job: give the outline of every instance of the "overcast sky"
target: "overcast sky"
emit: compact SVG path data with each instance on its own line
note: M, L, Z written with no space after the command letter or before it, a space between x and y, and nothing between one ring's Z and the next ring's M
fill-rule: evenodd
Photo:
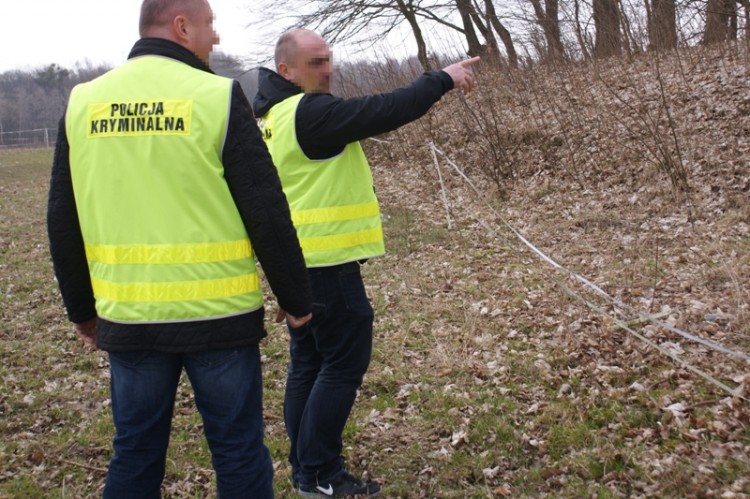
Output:
M29 70L55 63L66 68L73 68L77 62L82 63L88 61L95 65L103 63L114 67L125 60L133 44L138 38L138 22L141 0L27 0L15 1L5 0L0 17L0 72L15 69ZM262 50L250 31L244 28L250 17L249 1L239 0L209 0L215 13L215 26L221 38L220 45L214 48L228 54L245 57Z

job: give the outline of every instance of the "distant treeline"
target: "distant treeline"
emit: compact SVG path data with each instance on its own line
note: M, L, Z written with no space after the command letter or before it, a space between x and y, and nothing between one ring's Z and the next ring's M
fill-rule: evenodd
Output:
M112 68L106 65L77 67L73 69L64 68L56 64L29 71L13 70L0 73L0 133L56 127L63 115L69 94L75 85L92 80ZM256 71L246 69L238 59L218 53L212 56L211 65L215 72L238 79L249 97L255 95L256 81Z
M57 124L64 111L68 95L73 87L78 83L90 80L106 71L106 66L88 67L71 70L53 64L46 67L29 72L15 70L0 73L0 132L8 132L53 127Z
M63 68L55 63L45 67L29 71L14 70L0 73L0 133L4 133L57 127L60 119L63 115L69 94L75 85L91 80L111 69L107 65L77 67L73 69ZM337 74L334 80L334 93L345 96L385 91L404 83L422 70L416 58L406 61L387 60L376 63L361 62L337 67ZM211 59L210 66L215 73L238 80L249 100L253 99L257 90L257 67L248 67L237 58L220 53L213 53Z

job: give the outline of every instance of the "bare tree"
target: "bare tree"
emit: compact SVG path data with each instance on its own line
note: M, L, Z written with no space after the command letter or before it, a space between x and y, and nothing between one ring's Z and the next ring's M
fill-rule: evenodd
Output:
M558 17L559 7L558 0L545 0L543 7L540 0L529 0L534 10L539 25L542 29L545 38L547 51L546 58L553 60L564 59L564 52L561 35L559 19Z
M456 31L463 33L465 29L450 22L450 13L455 11L455 0L321 0L314 4L315 10L306 9L309 4L303 0L284 0L275 7L285 12L272 13L271 17L287 18L287 28L295 26L306 27L318 32L332 44L355 40L364 45L369 46L384 39L406 21L416 44L419 60L424 69L430 69L431 63L428 56L427 45L419 23L420 19L437 23ZM257 23L267 24L267 17ZM291 16L287 12L302 12Z
M648 0L644 1L647 18L647 28L648 32L649 48L653 50L662 51L676 48L677 44L676 11L675 0L651 0L650 5Z
M706 45L725 41L736 38L737 34L737 8L734 0L708 0L706 8L706 20L704 34L702 42Z
M622 0L616 0L616 6L622 38L621 39L621 47L625 49L629 58L632 55L634 51L641 51L644 49L639 46L636 40L638 36L632 32L632 28L630 20L626 13L625 6Z
M417 57L425 71L431 69L431 64L428 58L427 51L427 47L420 27L417 21L417 12L413 3L412 0L395 0L398 9L404 17L409 25L413 34L417 47Z
M482 37L485 41L485 45L480 45L480 51L475 55L481 55L485 57L486 62L489 62L496 66L501 65L501 59L497 42L488 18L486 14L482 14L482 6L477 3L477 0L474 0L471 4L470 18Z
M0 115L3 132L56 127L64 112L69 93L76 84L90 80L110 69L106 66L88 67L77 70L66 69L54 63L45 67L30 71L11 71L0 74Z
M428 55L427 44L422 32L421 23L428 23L460 33L466 40L469 55L490 55L499 59L500 53L493 29L497 32L505 46L509 61L514 66L518 60L510 34L497 17L491 0L484 0L484 11L475 2L483 0L321 0L314 4L315 9L302 9L302 0L284 0L275 7L303 14L286 16L290 21L288 27L297 26L307 27L318 32L332 44L355 40L362 45L371 45L384 39L406 21L417 47L417 57L424 69L430 69L432 65ZM276 17L277 13L272 13L271 18Z
M494 30L500 38L506 50L508 63L512 67L517 67L518 63L518 58L514 43L510 33L500 20L499 16L497 14L492 0L484 0L485 10L485 15Z
M747 31L750 30L750 0L737 0L738 4L742 7L743 11L742 17L745 30L745 38L746 42L750 42L750 33ZM739 19L739 13L738 16Z
M245 68L243 62L236 57L219 51L211 52L210 59L210 68L217 74L231 78L237 78L245 72Z
M476 0L455 0L455 5L461 19L463 28L459 30L466 38L468 49L468 55L472 56L479 55L486 57L498 66L502 61L495 33L501 38L507 53L508 63L512 66L517 66L517 54L509 31L504 27L497 14L492 0L484 0L482 5ZM477 31L484 41L480 40Z
M595 27L596 36L593 54L595 58L600 58L609 57L615 55L621 55L622 51L622 46L620 26L620 16L619 16L617 0L593 0L593 16Z
M455 4L461 19L463 27L463 32L468 44L468 54L471 56L479 55L483 52L481 43L474 28L474 23L472 17L476 18L476 12L473 7L470 0L455 0Z
M579 0L573 0L574 18L574 23L576 38L580 48L583 59L586 60L590 59L589 43L588 42L585 28L582 28L580 18L580 12L581 10Z

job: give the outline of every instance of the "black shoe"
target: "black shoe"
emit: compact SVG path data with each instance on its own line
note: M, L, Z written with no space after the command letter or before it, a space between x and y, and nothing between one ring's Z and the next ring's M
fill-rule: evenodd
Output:
M328 482L307 486L301 484L297 490L299 497L307 497L311 498L326 497L353 497L357 496L366 497L376 497L380 495L380 485L373 482L366 483L350 474L346 472L335 481Z

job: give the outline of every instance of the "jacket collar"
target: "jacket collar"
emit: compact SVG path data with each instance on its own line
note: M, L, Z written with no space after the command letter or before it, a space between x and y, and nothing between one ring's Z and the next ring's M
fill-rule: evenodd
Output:
M258 90L253 102L253 109L256 116L263 116L275 105L284 100L292 96L304 92L301 88L272 70L265 68L259 68L258 75Z
M196 69L212 73L214 72L202 61L188 49L172 41L161 38L141 38L134 44L127 59L148 55L157 55L171 58L184 63Z

